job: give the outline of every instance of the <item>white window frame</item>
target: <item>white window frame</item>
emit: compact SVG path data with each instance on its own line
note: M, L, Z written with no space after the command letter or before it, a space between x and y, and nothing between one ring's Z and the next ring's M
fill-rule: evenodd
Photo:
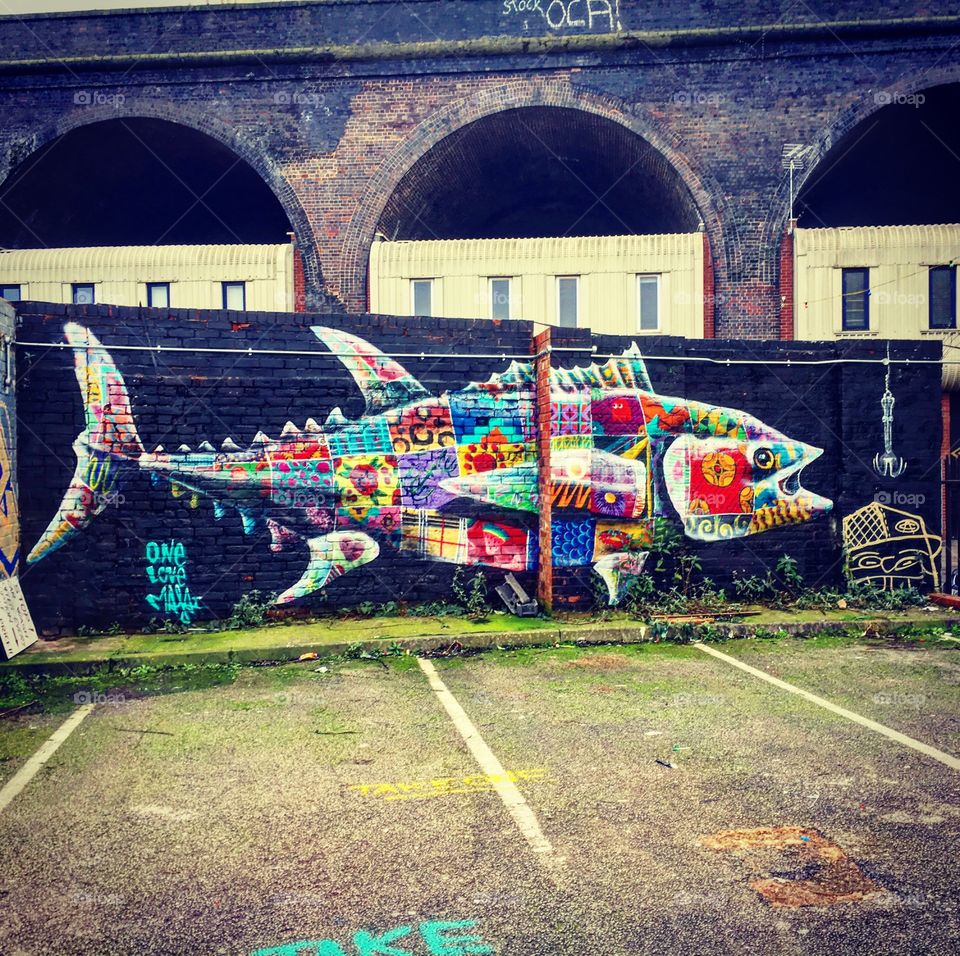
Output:
M492 321L495 318L494 313L494 302L493 283L505 281L508 285L507 298L507 319L511 319L516 318L514 304L514 278L511 276L499 276L487 276L487 282L489 317Z
M416 285L419 283L428 283L430 290L430 313L424 317L436 317L436 294L438 285L435 277L412 277L409 281L409 286L410 316L423 315L416 310Z
M637 334L654 334L661 333L663 328L662 317L662 273L637 273L636 278L636 319L635 326ZM654 327L646 329L641 327L641 305L642 301L641 292L642 281L650 279L655 280L657 302L656 313L656 323Z
M556 305L555 314L556 326L559 328L581 328L582 304L581 275L577 274L555 275L555 285ZM575 280L576 286L576 308L575 321L573 326L565 326L561 325L561 307L560 286L561 280L571 280Z

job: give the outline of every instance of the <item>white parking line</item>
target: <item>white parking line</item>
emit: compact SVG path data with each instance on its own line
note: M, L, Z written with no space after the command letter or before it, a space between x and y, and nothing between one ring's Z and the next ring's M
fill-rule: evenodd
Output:
M26 762L20 769L0 790L0 813L4 810L10 803L26 786L44 764L94 708L95 704L89 703L79 707Z
M960 759L837 705L823 698L790 684L721 652L701 643L694 643L693 646L702 651L771 684L805 699L823 708L936 760L955 770L960 770Z
M431 661L421 658L418 662L440 702L448 713L471 753L483 771L493 782L493 786L533 851L538 854L546 865L552 867L563 866L564 858L556 855L551 843L544 835L535 814L514 782L480 735L468 716L440 678Z

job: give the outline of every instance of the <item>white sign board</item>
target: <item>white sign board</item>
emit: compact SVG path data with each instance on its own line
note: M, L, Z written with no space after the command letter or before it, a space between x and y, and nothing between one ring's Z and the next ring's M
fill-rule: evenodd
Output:
M0 639L5 659L11 658L38 640L37 633L25 601L19 579L14 577L0 580Z

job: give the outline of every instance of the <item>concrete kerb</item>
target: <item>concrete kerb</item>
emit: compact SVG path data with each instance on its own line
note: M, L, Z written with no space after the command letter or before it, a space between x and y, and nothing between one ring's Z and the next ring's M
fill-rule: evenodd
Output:
M279 647L213 651L193 650L167 654L148 653L108 656L83 660L31 660L29 655L0 664L0 671L3 667L16 668L20 674L88 675L102 669L115 670L146 665L159 668L188 664L281 664L295 662L303 655L316 654L312 661L367 655L378 658L388 648L407 654L429 657L457 656L498 649L546 647L564 644L577 646L622 645L651 642L668 643L689 643L694 640L713 642L747 638L789 636L804 639L825 631L856 634L890 635L911 627L949 627L957 624L957 616L932 615L920 622L881 618L840 621L784 622L771 624L739 623L682 624L602 623L562 625L526 632L506 631L469 634L454 638L449 635L429 635L413 638L376 638L359 641L317 644L309 642Z

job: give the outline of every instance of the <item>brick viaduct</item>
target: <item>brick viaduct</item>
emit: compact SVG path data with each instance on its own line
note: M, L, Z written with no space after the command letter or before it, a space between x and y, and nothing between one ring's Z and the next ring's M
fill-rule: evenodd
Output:
M416 238L403 224L425 209L435 218L456 205L457 194L477 193L473 209L495 202L514 157L525 190L538 188L524 164L532 137L548 144L566 139L576 161L559 157L574 180L598 165L607 171L613 198L621 180L644 179L649 207L665 206L666 227L705 230L716 283L705 328L723 337L777 337L781 318L781 247L789 219L788 178L780 158L784 143L808 146L796 186L831 160L830 148L892 99L960 80L960 16L935 15L923 0L880 0L868 8L849 0L829 0L811 5L748 0L664 0L658 3L605 0L321 0L296 2L0 18L0 183L55 139L90 123L146 117L189 126L226 145L255 170L279 199L304 257L308 308L321 309L335 297L352 312L366 306L366 259L376 231Z

